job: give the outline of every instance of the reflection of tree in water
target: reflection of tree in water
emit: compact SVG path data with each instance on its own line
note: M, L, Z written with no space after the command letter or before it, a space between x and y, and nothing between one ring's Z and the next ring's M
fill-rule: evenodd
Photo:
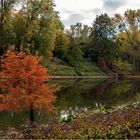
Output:
M103 83L99 85L94 89L91 89L91 91L89 93L85 94L82 95L86 98L97 100L96 101L96 102L104 104L108 106L124 104L135 100L135 98L134 98L137 92L140 91L139 83L140 85L139 81L106 81L106 83Z
M97 102L98 103L104 104L107 106L111 107L111 106L124 104L135 100L135 96L138 92L139 91L140 93L140 88L139 86L140 82L138 81L126 81L128 80L120 81L114 81L110 80L106 81L87 81L83 80L81 81L77 81L75 80L74 82L70 82L70 84L67 83L66 86L63 82L64 87L58 92L57 97L58 95L58 100L56 101L56 105L61 106L61 109L66 109L70 107L74 107L73 108L77 107L77 106L81 108L86 107L95 107L95 103Z
M116 96L121 96L123 94L127 94L131 91L132 87L132 83L131 82L126 80L126 81L115 82L117 83L115 84L113 84L112 87L111 92Z
M105 107L124 104L135 100L140 100L140 81L100 81L88 80L90 81L82 80L79 81L75 80L64 80L58 81L57 80L53 82L58 84L61 85L61 90L56 93L58 94L56 94L58 97L56 101L56 106L59 106L60 110L73 111L77 112L77 111L82 109L83 110L89 107L95 107L95 103L101 104L100 103L105 105ZM15 113L11 118L11 113L4 112L0 114L0 123L5 125L6 126L12 123L18 126L19 123L19 125L28 120L28 112L22 114L20 113ZM39 115L35 114L36 119L34 120L37 120L41 122L46 123L51 119L52 119L52 116L55 117L55 115L42 113ZM0 128L3 127L5 126L0 126Z
M107 104L105 103L109 101L108 99L108 95L109 91L108 90L111 86L112 88L112 81L108 80L106 81L105 81L99 84L94 88L91 88L87 91L89 92L84 92L80 95L82 95L84 99L87 99L91 101L92 102L93 102L94 107L95 105L95 103Z
M77 106L84 107L89 104L91 104L91 100L87 99L89 98L85 99L82 95L82 93L88 92L91 88L95 88L96 86L102 82L103 81L95 80L97 81L90 80L92 81L80 80L82 81L77 80L79 81L75 80L77 81L72 82L68 85L64 87L59 91L57 92L57 96L56 105L61 106L62 109L71 107L75 108ZM93 100L92 103L93 105Z
M0 112L0 130L6 130L7 128L7 126L11 126L11 125L15 127L16 127L25 123L25 121L28 121L29 117L27 113L23 112L15 112L17 113L2 111L4 112Z
M135 98L135 97L138 92L140 93L140 81L120 80L116 81L112 80L106 80L102 81L98 80L69 80L60 80L62 81L58 81L59 85L63 86L59 92L57 92L58 99L56 101L56 105L61 107L59 108L62 109L67 109L71 107L75 110L75 107L79 107L79 109L86 107L90 107L94 108L96 103L102 104L106 106L106 107L110 107L118 105L125 104L129 102L137 100Z
M134 81L133 84L134 82L133 86L133 90L132 88L131 91L133 94L135 91L136 95L135 97L136 101L140 101L140 81Z

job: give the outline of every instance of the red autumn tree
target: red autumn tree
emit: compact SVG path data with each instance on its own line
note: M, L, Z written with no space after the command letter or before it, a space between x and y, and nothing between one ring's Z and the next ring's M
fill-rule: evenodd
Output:
M53 86L55 85L50 85L46 82L48 82L48 76L47 69L42 66L39 62L40 62L40 58L38 56L26 55L25 53L21 52L19 53L10 51L5 55L1 57L1 61L0 82L0 92L1 90L0 99L0 110L16 111L29 110L30 110L30 120L34 122L34 118L33 113L34 109L47 111L51 111L54 109L53 102L54 102L56 97L55 97L53 93L58 89Z

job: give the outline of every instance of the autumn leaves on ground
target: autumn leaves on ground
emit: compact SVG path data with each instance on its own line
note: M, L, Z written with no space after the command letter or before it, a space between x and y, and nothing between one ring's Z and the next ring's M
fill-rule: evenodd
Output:
M24 133L23 133L15 129L16 135L10 135L6 132L0 134L0 137L5 138L68 138L137 138L140 136L139 131L140 129L139 106L130 106L126 109L120 110L106 114L85 114L84 117L80 117L80 115L70 119L72 121L62 123L54 122L49 126L43 126L34 123L34 111L58 111L54 106L54 104L56 97L54 94L59 89L59 85L49 84L48 75L69 76L100 76L117 73L120 74L132 74L139 73L140 69L140 27L140 9L136 10L128 10L124 12L124 15L116 14L112 17L105 13L97 15L93 23L92 27L79 23L72 25L66 31L61 21L58 12L54 10L55 5L52 0L29 0L25 1L15 0L1 0L0 3L0 110L13 111L11 112L27 110L31 113L29 117L30 123L27 128L24 125Z

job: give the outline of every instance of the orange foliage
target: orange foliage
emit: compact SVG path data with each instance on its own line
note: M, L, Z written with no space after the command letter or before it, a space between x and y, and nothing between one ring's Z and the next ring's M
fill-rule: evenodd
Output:
M17 111L27 110L31 108L41 110L50 111L54 109L53 102L54 102L56 97L55 97L53 93L58 89L53 85L49 85L47 84L48 78L47 69L42 66L39 62L40 62L40 58L38 56L26 55L25 53L21 52L19 53L10 51L5 55L1 57L2 66L2 70L0 72L0 88L1 92L0 97L0 110Z

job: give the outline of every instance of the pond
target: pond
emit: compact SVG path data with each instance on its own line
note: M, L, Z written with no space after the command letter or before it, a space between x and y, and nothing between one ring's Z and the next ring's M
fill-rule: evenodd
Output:
M97 104L101 104L105 106L105 108L111 108L116 106L121 105L140 100L140 81L138 80L108 80L95 80L91 79L77 80L62 80L56 79L58 80L52 80L51 83L56 83L60 85L60 90L56 93L57 97L55 104L56 107L58 107L58 113L54 115L54 113L46 113L36 112L35 116L37 121L45 124L57 116L64 112L70 112L68 111L74 112L78 112L83 110L94 109L95 109ZM29 112L20 112L16 113L8 112L0 112L0 130L4 130L8 128L9 127L17 127L28 122L29 122Z

